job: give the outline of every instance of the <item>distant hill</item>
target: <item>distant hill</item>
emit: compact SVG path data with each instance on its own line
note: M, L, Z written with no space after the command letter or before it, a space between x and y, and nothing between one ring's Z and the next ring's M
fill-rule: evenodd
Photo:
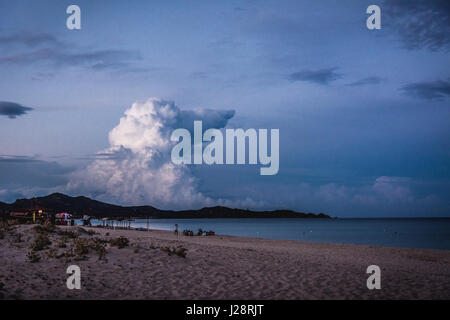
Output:
M109 204L95 200L82 196L72 197L59 193L54 193L47 196L28 199L19 199L11 204L0 203L0 207L2 211L25 210L40 207L48 211L63 212L69 212L75 215L87 215L99 218L104 217L139 217L162 218L331 218L327 215L323 214L302 213L289 210L259 211L244 210L218 206L214 207L207 207L197 210L185 210L179 211L165 210L161 210L151 206L133 206L127 207Z

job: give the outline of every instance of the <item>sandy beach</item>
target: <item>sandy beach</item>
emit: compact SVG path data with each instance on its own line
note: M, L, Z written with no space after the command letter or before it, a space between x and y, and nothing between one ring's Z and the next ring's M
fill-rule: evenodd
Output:
M244 238L220 235L187 237L167 231L114 230L98 228L60 227L53 229L35 229L36 225L15 225L2 229L0 236L0 297L4 299L450 299L450 251L352 245ZM366 286L366 267L375 264L381 268L381 290L368 290ZM69 265L78 265L81 269L81 290L69 290L66 286L66 270ZM121 236L129 240L127 247L119 248L111 240ZM177 248L187 248L186 257L168 253ZM37 248L37 239L48 238L48 242Z

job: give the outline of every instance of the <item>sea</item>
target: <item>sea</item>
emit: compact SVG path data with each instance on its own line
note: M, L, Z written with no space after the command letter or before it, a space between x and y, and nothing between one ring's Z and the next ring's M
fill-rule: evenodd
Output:
M204 231L214 231L216 235L227 235L245 237L294 240L298 241L369 245L450 250L450 218L363 218L357 219L353 218L343 219L300 219L292 218L286 219L268 218L254 219L245 218L241 219L136 219L131 222L131 226L135 228L147 228L147 220L151 229L174 231L174 225L178 224L179 231L190 230L197 232L200 227ZM90 220L93 225L102 224L101 220Z

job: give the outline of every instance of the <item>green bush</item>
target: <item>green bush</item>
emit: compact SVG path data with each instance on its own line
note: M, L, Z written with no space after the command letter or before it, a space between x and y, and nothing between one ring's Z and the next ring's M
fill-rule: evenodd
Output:
M69 231L63 230L59 230L57 234L61 236L62 236L73 239L78 238L79 235L75 232L70 230Z
M41 258L40 255L38 255L35 251L32 251L28 252L27 256L30 262L33 263L39 262Z
M36 234L45 234L54 232L56 227L52 225L49 223L45 223L42 225L36 225L33 229Z
M66 258L71 257L75 257L76 260L82 260L86 259L91 249L97 253L99 260L106 260L106 241L99 238L94 238L92 239L75 239L72 246L64 255Z
M14 242L17 243L23 242L22 241L22 237L21 239L22 235L19 233L17 234L15 234L14 237Z
M54 248L49 249L46 253L47 257L50 258L57 258L59 257L57 253L57 250Z
M67 239L68 238L64 237L57 243L57 247L60 248L66 248L67 246Z
M45 234L38 234L35 238L33 244L32 242L31 249L34 251L39 251L44 249L48 247L51 243L51 242L47 235Z
M20 223L21 222L17 219L8 219L6 223L7 223L8 227L9 226L19 225Z
M167 253L170 256L174 254L179 256L185 258L187 254L187 249L181 246L177 246L179 247L161 247L160 250Z
M122 236L118 237L120 238L111 239L109 242L111 246L115 246L119 248L120 249L128 246L129 245L129 241L126 237Z
M99 260L105 260L106 254L106 243L108 243L104 240L99 238L93 238L95 239L91 239L91 245L90 245L93 250L95 250L98 256Z
M76 258L80 259L80 260L85 258L85 254L86 256L89 252L89 244L87 240L85 239L77 239L75 241L74 239L73 250L74 253Z

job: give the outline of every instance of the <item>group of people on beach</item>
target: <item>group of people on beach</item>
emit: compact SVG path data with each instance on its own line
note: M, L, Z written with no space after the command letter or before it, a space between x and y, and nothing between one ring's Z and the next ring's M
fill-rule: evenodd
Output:
M197 234L197 236L203 236L201 235L210 236L214 236L215 234L215 232L210 230L211 231L204 231L200 228L199 227ZM183 235L186 236L194 236L194 232L190 230L183 230ZM175 224L174 227L174 232L177 236L178 234L178 224Z

